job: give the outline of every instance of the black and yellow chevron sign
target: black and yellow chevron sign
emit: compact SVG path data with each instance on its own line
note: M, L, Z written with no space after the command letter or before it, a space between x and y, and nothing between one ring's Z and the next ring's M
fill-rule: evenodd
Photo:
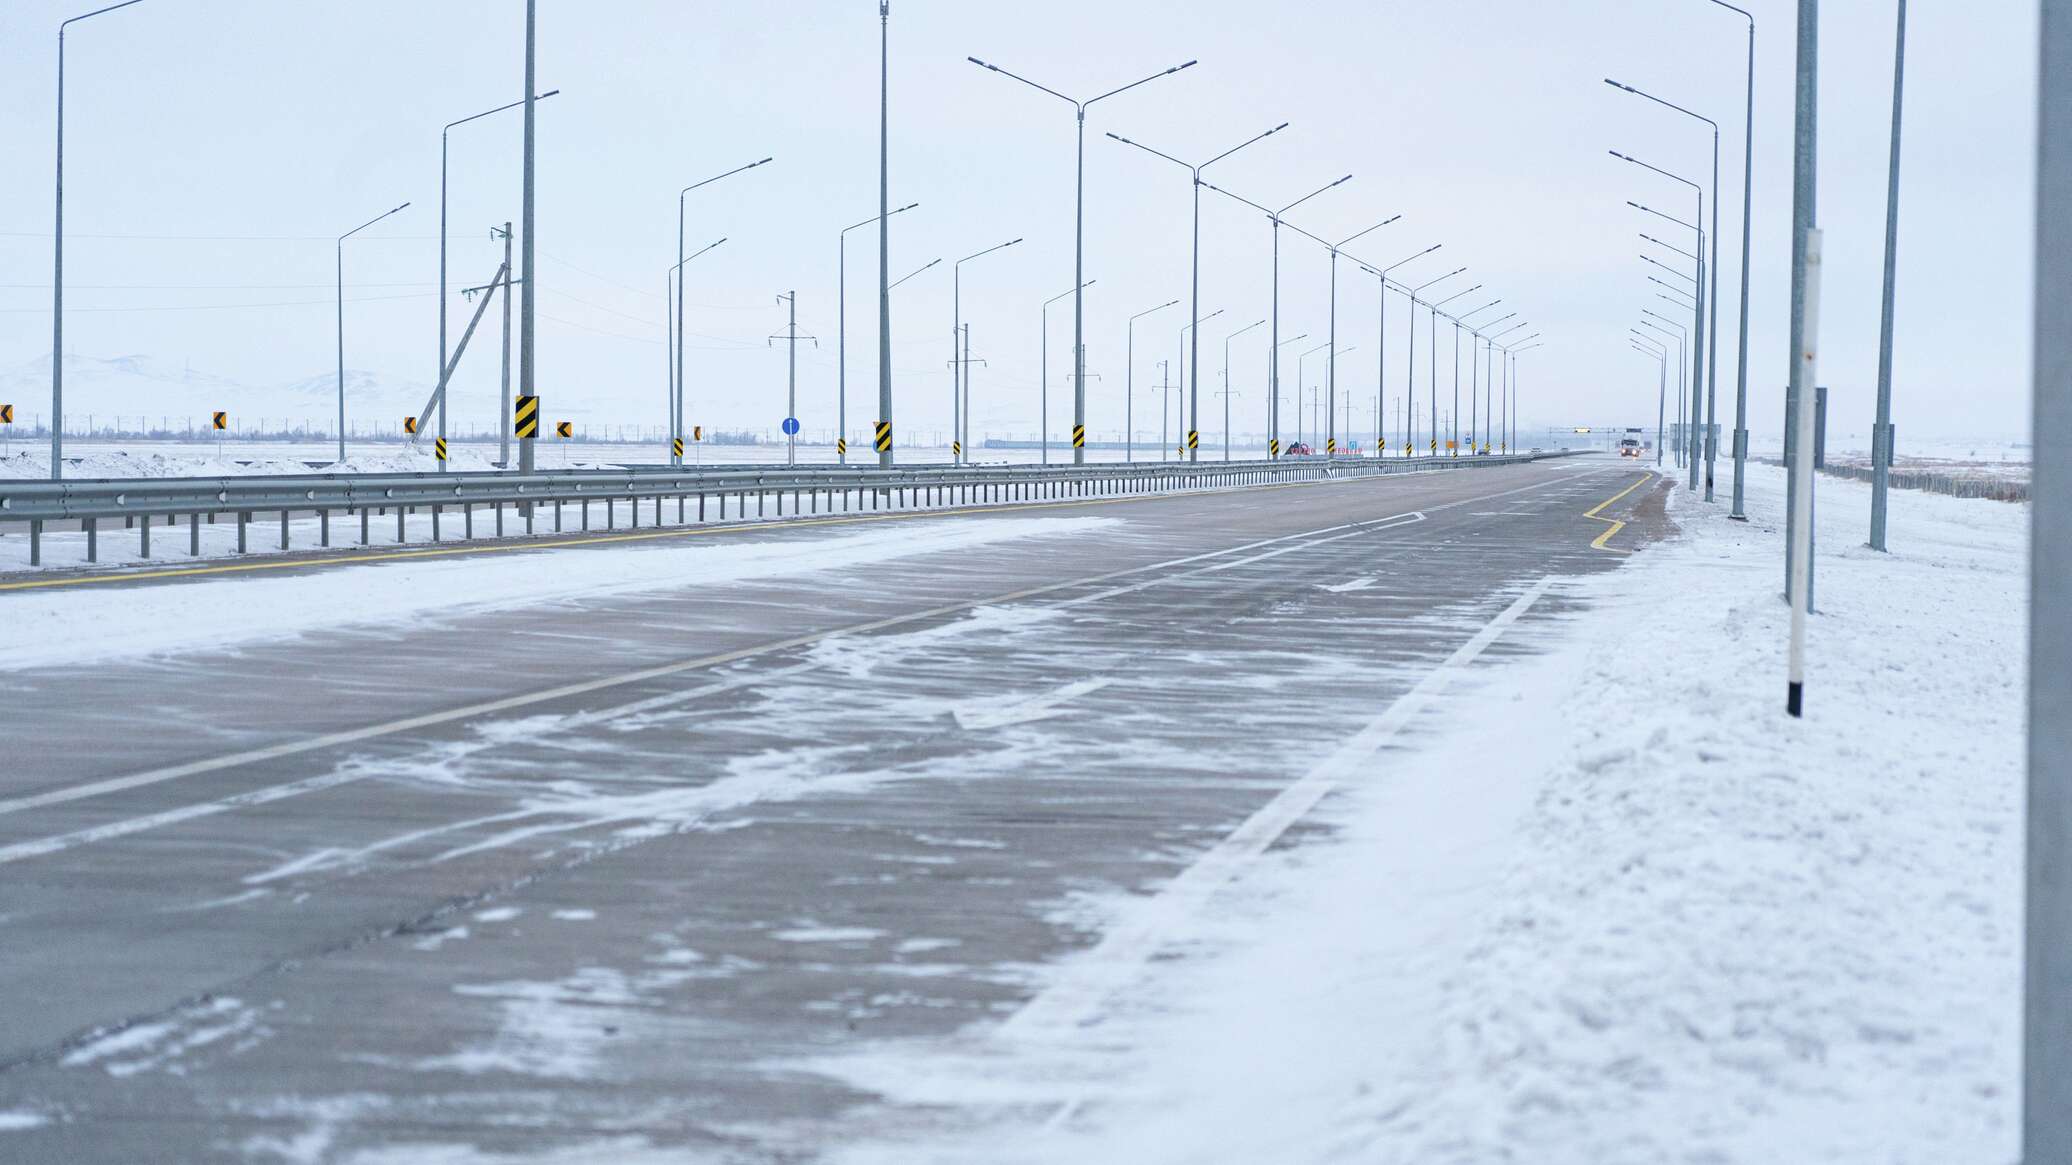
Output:
M403 424L405 434L416 434L417 430L417 418L413 416L405 416Z
M561 421L556 423L556 433L559 438L573 438L573 426L572 422L566 421Z
M1190 430L1187 435L1186 446L1189 451L1197 450L1199 445L1199 432L1194 430Z
M514 411L514 435L521 439L536 439L539 427L539 397L535 395L520 395L517 399Z
M1075 425L1072 436L1072 442L1073 448L1077 449L1084 448L1086 439L1085 428L1083 425Z
M952 447L953 457L961 457L962 453L962 449L961 442L953 440Z
M223 411L214 411L212 414L212 427L216 430L225 430L228 426L228 422L227 413Z
M874 426L874 442L875 450L881 453L890 451L892 447L892 424L888 421L875 421Z
M12 424L14 420L14 406L10 404L0 404L0 424Z
M1277 438L1269 440L1269 455L1276 458L1280 455L1280 444Z
M1327 454L1334 454L1337 450L1337 443L1334 437L1327 439Z
M1433 438L1430 442L1430 451L1435 454L1438 447L1438 443L1436 438Z
M674 438L672 441L672 447L673 455L679 458L684 454L684 441L680 438Z
M1385 453L1388 447L1385 438L1378 441L1377 450L1380 453Z
M838 455L846 456L847 448L846 439L838 437L836 444L836 448Z
M445 438L436 438L434 448L435 458L441 462L445 462L448 458L448 445Z

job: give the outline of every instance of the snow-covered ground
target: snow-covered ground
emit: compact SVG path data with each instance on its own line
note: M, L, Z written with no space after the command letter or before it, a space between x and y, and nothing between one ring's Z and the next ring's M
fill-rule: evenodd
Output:
M235 577L151 590L34 590L6 597L7 626L0 634L0 671L65 666L204 649L229 649L347 626L422 628L479 611L531 608L613 595L859 568L920 554L971 548L1016 539L1068 536L1109 527L1115 520L1099 517L1025 519L977 518L949 525L854 528L814 540L724 541L705 539L587 548L584 553L557 560L550 573L515 571L502 558L471 556L270 578Z
M1783 716L1782 472L1753 468L1746 525L1678 494L1673 510L1685 534L1573 589L1589 606L1563 625L1527 634L1544 653L1482 670L1405 751L1385 751L1316 814L1336 827L1333 840L1267 851L1201 902L1176 891L1121 899L1095 912L1158 936L1119 967L1105 945L1058 968L1036 1004L1104 984L1084 1022L987 1026L949 1044L885 1047L812 1064L898 1101L952 1109L936 1132L860 1140L839 1157L848 1163L986 1161L1546 1163L2012 1162L2017 1150L2022 712L2027 506L1910 493L1894 495L1889 556L1864 550L1868 487L1821 481L1820 615L1811 624L1807 720Z

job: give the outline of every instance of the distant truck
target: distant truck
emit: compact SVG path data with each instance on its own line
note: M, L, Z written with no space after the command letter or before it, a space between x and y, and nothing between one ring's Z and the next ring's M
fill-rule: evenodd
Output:
M1644 452L1642 442L1638 439L1629 437L1621 440L1619 451L1621 457L1627 457L1638 458L1642 457Z

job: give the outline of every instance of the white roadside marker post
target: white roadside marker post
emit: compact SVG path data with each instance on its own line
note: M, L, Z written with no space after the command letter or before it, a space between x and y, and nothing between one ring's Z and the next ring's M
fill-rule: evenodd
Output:
M1814 422L1816 393L1805 386L1795 401L1798 435L1791 472L1795 487L1791 503L1793 511L1791 584L1790 593L1791 613L1787 712L1794 718L1802 717L1804 677L1804 640L1810 605L1810 566L1812 546ZM1821 269L1821 231L1809 228L1805 240L1804 292L1801 310L1801 345L1798 354L1803 386L1817 385L1817 349L1818 305Z

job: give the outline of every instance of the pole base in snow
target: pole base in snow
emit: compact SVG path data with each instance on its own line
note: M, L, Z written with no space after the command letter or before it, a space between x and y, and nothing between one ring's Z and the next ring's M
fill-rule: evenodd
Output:
M1799 682L1788 682L1787 710L1789 715L1795 718L1802 718L1803 700L1803 684Z

